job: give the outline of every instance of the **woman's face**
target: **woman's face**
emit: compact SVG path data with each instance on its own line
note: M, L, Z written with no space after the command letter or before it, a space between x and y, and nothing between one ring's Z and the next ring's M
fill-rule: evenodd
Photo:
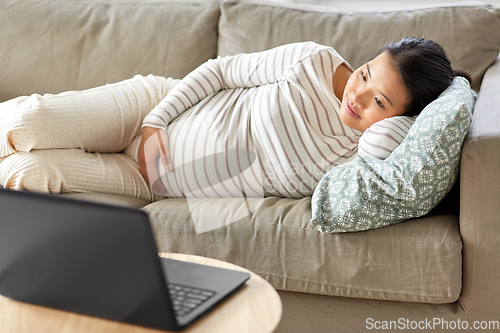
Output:
M340 112L340 119L346 125L352 128L363 132L373 124L386 118L402 115L405 110L405 106L409 100L409 95L400 75L394 67L392 62L392 58L388 52L383 52L371 61L357 69L349 78L344 90Z

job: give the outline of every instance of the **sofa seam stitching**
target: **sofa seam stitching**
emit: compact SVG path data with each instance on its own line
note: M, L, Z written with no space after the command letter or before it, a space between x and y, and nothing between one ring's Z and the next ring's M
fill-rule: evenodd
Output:
M368 289L363 287L355 286L350 287L348 286L343 286L335 284L332 284L324 282L311 280L304 281L304 280L297 277L290 277L290 278L277 275L269 273L264 273L260 271L256 271L252 270L256 274L268 276L275 277L286 280L289 279L294 281L310 283L318 283L318 284L330 287L349 289L361 291L373 292L386 293L386 294L401 295L418 296L423 297L425 296L421 294L410 294L406 293L406 294L394 292L386 291L381 290L383 289ZM445 297L451 295L442 294L438 294L430 293L424 297ZM330 295L331 296L337 296L335 295ZM328 295L330 294L326 294L324 295Z

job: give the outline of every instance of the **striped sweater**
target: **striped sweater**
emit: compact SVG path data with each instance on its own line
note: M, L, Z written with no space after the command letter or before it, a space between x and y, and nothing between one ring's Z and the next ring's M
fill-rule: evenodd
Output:
M406 136L411 127L415 121L417 117L401 116L395 116L377 122L368 128L359 139L358 151L359 155L364 157L369 156L381 159L385 159L390 156L393 151L397 148Z
M276 196L294 198L310 196L322 176L334 166L349 161L357 155L358 140L362 133L344 125L338 116L341 103L335 95L333 89L333 76L338 66L345 62L335 49L310 42L285 45L261 52L222 57L208 61L182 79L144 119L143 126L166 128L174 170L170 172L160 170L162 182L167 190L167 196L178 197L239 197L243 195L251 197Z

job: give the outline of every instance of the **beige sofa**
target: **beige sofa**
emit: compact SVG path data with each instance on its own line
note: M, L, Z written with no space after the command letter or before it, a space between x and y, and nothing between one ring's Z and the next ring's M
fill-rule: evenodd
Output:
M356 233L321 234L308 223L311 217L310 198L299 199L267 198L245 211L241 199L165 199L153 201L142 196L122 196L119 187L100 194L89 183L81 192L59 194L73 198L142 207L149 213L160 251L189 253L221 259L247 268L266 278L279 292L283 302L283 316L277 332L353 332L389 328L384 331L419 330L441 332L486 327L500 329L500 236L500 179L497 175L500 165L500 60L496 60L500 50L500 10L483 3L461 4L401 11L369 12L344 12L331 8L235 1L198 3L151 1L94 1L0 0L0 101L34 93L57 93L68 90L80 90L133 77L137 74L152 74L180 78L205 61L216 56L264 50L285 43L310 40L333 46L355 67L371 59L385 42L407 36L422 36L439 41L447 51L454 66L468 70L473 75L473 86L479 93L470 130L463 147L460 178L446 199L428 215L388 227ZM9 174L5 170L0 177L4 183Z

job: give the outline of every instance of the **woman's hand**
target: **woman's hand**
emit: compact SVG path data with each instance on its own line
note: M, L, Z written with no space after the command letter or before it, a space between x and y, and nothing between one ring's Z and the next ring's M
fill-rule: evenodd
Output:
M167 192L160 180L160 176L156 167L156 162L159 157L162 164L167 172L172 170L173 168L170 155L168 148L168 140L166 130L146 126L142 130L142 137L140 142L138 155L139 161L139 170L152 189L154 193L163 195Z

